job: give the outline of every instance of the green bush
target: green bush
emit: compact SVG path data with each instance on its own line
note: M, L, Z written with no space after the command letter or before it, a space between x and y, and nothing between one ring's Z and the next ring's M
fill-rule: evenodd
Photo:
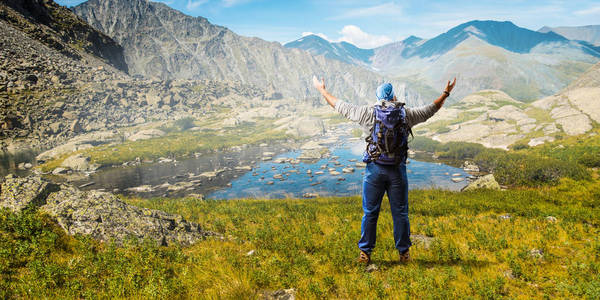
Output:
M475 163L485 170L493 173L500 184L511 185L539 186L549 184L553 185L558 183L560 178L565 177L577 180L589 179L590 175L586 169L576 163L531 154L521 153L508 153L501 150L493 149L486 149L478 154L474 159Z
M600 152L596 152L594 153L586 153L582 155L578 158L577 162L587 167L596 168L600 167Z
M194 121L195 123L195 118L191 117L187 117L185 118L179 119L175 121L174 125L182 131L192 128L195 126Z
M517 151L515 150L519 150L528 149L530 147L527 143L523 142L517 142L511 146L511 149Z
M483 145L475 143L457 142L450 142L445 144L442 151L439 155L440 158L455 160L459 160L472 159L478 154L482 151L486 149Z
M439 151L440 148L443 144L439 142L426 137L415 135L414 139L410 140L409 147L416 150L430 152L434 152Z

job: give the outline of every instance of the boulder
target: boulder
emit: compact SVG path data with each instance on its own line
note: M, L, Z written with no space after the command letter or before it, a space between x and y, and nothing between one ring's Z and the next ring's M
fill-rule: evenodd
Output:
M479 172L480 170L479 166L478 166L474 163L469 161L465 161L462 167L464 171L469 172Z
M143 130L136 133L128 138L129 141L133 141L151 139L151 138L160 137L165 135L165 132L162 131L158 129L146 129L148 130Z
M51 192L58 191L58 186L45 181L38 177L14 178L7 177L1 186L0 203L0 207L9 209L14 212L19 212L31 205L37 207L44 205L47 197Z
M35 176L30 176L25 178L7 178L3 184L0 196L0 207L6 207L15 212L19 212L28 207L39 210L47 214L52 218L69 234L74 235L81 234L90 236L101 241L121 243L128 238L148 239L156 241L159 245L169 245L174 243L188 245L215 234L202 229L198 224L186 221L183 217L156 210L136 207L127 204L111 193L96 191L81 191L70 185L56 185Z
M295 289L291 288L293 289L285 289L279 290L269 293L268 292L263 295L263 299L268 300L295 300L295 296L296 292Z
M435 239L434 237L424 236L426 235L415 234L411 234L410 237L411 241L416 244L421 244L425 249L429 249L429 248L431 244Z
M93 171L97 170L100 166L97 164L90 164L90 158L81 154L76 154L67 158L61 163L61 167L67 168L77 172Z
M297 158L300 160L318 160L324 157L324 155L329 151L327 150L323 150L313 149L311 150L304 150L300 156Z
M466 191L478 189L486 189L501 190L500 186L493 176L493 174L490 174L483 176L470 183L465 187L461 191Z

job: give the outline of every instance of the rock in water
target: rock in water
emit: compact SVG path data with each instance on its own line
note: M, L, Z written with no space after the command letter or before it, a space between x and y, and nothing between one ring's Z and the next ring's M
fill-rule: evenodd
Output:
M169 214L162 211L136 207L127 204L111 193L96 191L81 191L70 185L56 185L45 181L39 177L32 176L24 178L8 178L2 185L2 190L0 196L0 207L8 207L16 213L29 206L48 214L69 234L84 234L105 242L113 241L120 243L130 237L141 239L151 239L162 245L169 245L173 243L188 245L206 237L215 234L201 229L198 224L186 221L181 216Z
M462 191L466 191L478 189L487 189L500 190L500 186L493 176L493 174L488 174L470 183L464 188L463 187Z

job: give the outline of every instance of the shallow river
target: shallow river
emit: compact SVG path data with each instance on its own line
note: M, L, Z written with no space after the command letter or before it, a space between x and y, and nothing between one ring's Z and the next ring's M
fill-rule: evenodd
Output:
M193 158L123 167L121 166L102 169L85 177L75 177L70 180L73 184L85 190L100 189L113 192L144 197L180 197L192 194L201 194L210 199L267 198L295 198L321 196L345 196L361 194L361 181L364 174L364 166L356 165L361 160L364 144L356 139L341 138L325 145L329 150L328 157L309 162L296 160L302 152L298 150L299 146L292 143L264 146L250 146L234 151L212 153ZM452 179L466 179L469 175L461 169L438 163L423 162L409 159L407 170L410 189L428 188L432 187L459 191L468 181L453 182ZM27 175L27 171L17 171L15 167L18 162L33 160L34 154L23 157L12 158L0 166L2 173L15 173L19 176ZM263 160L266 155L272 158Z
M332 156L310 163L301 162L297 164L269 162L260 163L253 171L247 173L231 182L231 187L222 188L207 195L207 198L216 199L249 198L297 198L314 194L321 196L346 196L360 194L364 167L356 167L356 161L360 161L362 156L363 144L359 143L351 143L330 149ZM459 190L466 185L466 181L456 183L451 180L453 174L461 174L460 178L465 178L470 175L461 169L442 164L423 162L409 159L407 170L410 189L434 187L452 190ZM292 151L280 155L275 158L296 158L302 153L298 151ZM354 168L354 172L344 173L343 168ZM332 176L333 171L341 174Z

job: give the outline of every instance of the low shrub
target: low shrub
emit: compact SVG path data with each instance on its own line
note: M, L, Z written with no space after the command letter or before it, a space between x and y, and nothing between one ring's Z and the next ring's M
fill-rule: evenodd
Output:
M565 177L577 180L589 179L590 175L586 169L577 163L539 156L534 154L518 153L508 153L501 150L493 149L486 149L475 156L474 161L482 169L493 173L500 184L509 185L539 186L547 184L556 185L561 178Z
M194 121L195 123L195 118L191 117L187 117L185 118L179 119L174 122L174 125L182 131L192 128L195 126Z

